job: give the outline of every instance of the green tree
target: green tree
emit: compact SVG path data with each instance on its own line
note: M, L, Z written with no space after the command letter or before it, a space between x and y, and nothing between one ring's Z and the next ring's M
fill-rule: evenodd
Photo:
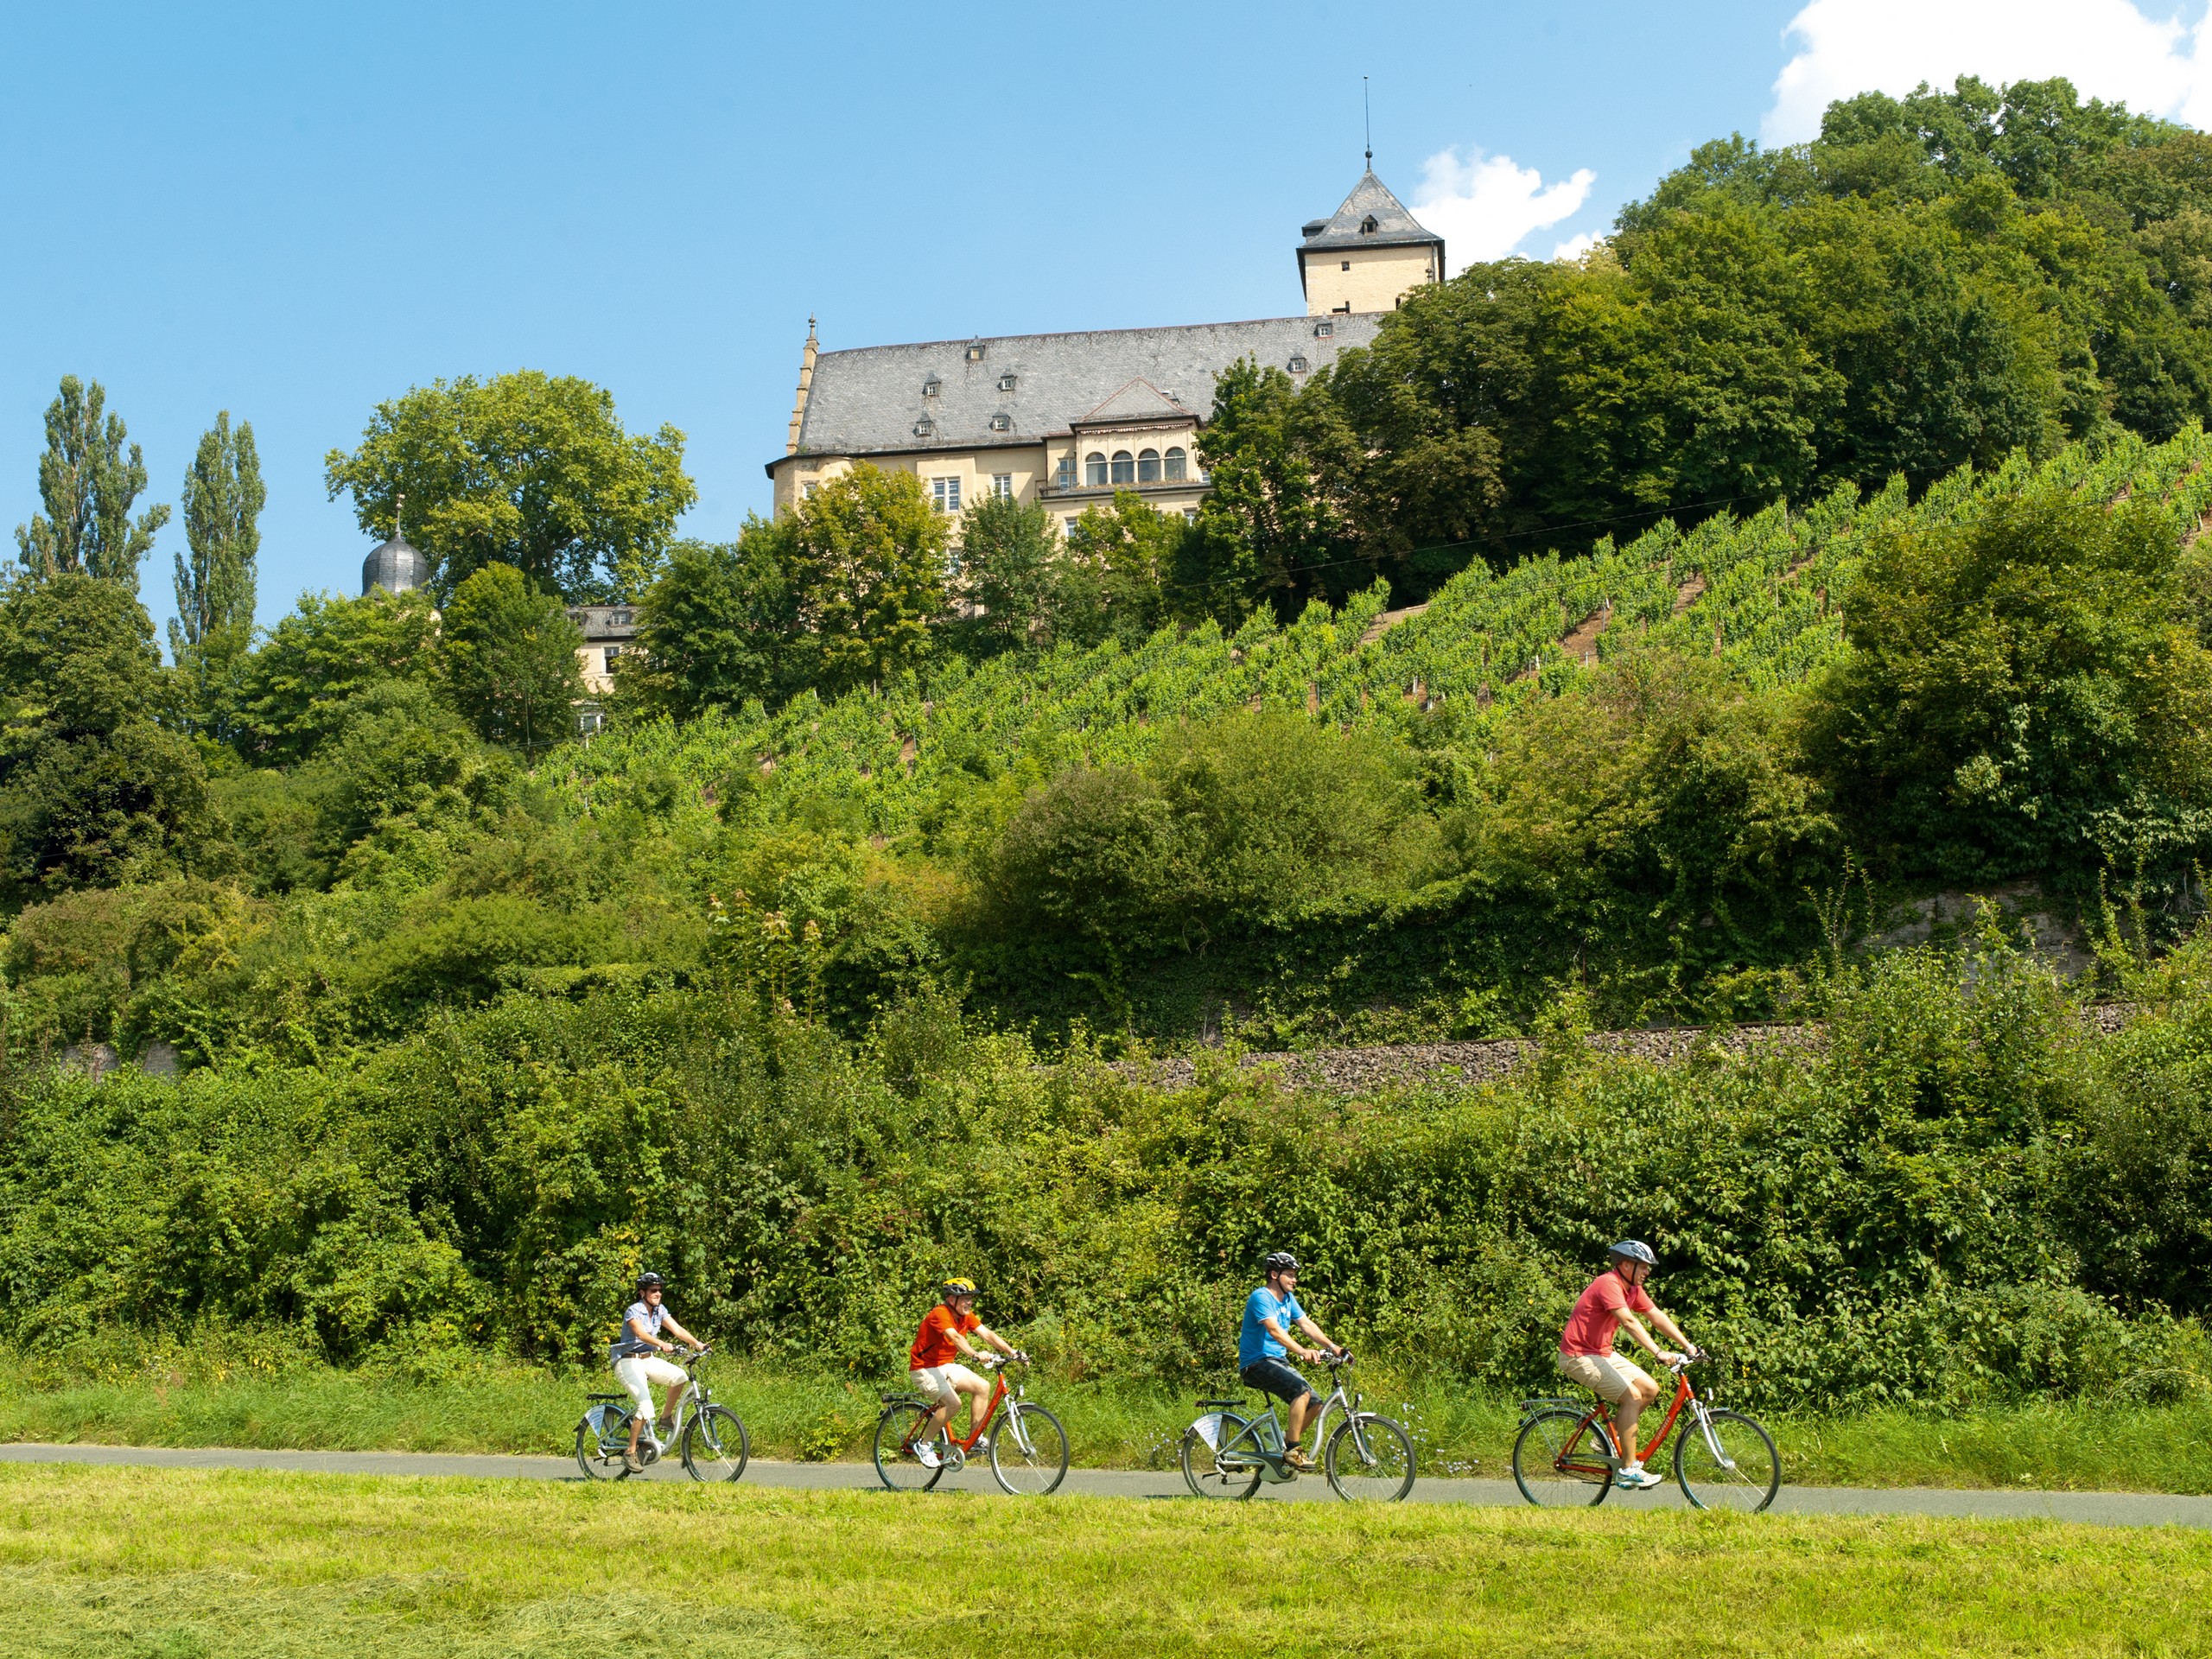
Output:
M557 595L533 588L521 570L496 563L481 568L459 586L444 613L442 659L444 684L454 704L487 741L514 748L530 763L575 734L575 707L583 693L577 653L583 639Z
M176 616L167 627L171 655L186 685L193 726L226 741L235 737L244 657L251 644L256 602L258 515L266 499L251 423L242 423L233 432L227 411L221 411L214 426L203 435L181 497L190 557L176 555L174 576Z
M1028 647L1050 637L1056 591L1060 579L1059 547L1051 513L1041 502L1023 503L1012 496L987 495L966 512L962 524L958 555L961 594L973 609L955 626L955 638L962 651L978 658Z
M1279 616L1296 613L1319 572L1330 567L1342 547L1342 527L1306 440L1306 404L1287 372L1247 358L1217 376L1213 416L1198 438L1211 486L1179 574L1188 608L1235 624L1256 607L1272 607Z
M84 887L111 886L220 865L221 842L201 761L188 740L155 723L162 673L149 617L124 585L79 570L18 580L0 601L0 693L6 718L0 728L0 900L13 907L34 898Z
M87 387L74 376L63 376L57 397L45 413L47 448L39 462L39 489L46 511L16 530L20 561L25 570L41 576L76 571L124 583L136 594L138 567L170 513L167 505L154 505L132 523L130 510L149 480L140 447L133 442L125 459L126 427L119 416L105 410L105 390L96 380Z
M1160 513L1134 491L1116 491L1110 505L1087 508L1068 531L1065 556L1058 563L1050 603L1053 636L1088 645L1113 636L1131 645L1147 638L1168 619L1190 527L1180 513Z
M2212 844L2212 660L2190 625L2177 533L2161 509L2130 503L2115 511L2069 496L2000 502L1967 525L1888 534L1875 543L1844 606L1852 652L1817 685L1808 715L1808 752L1862 846L1885 848L1906 871L1963 880L2092 869L2107 861L2178 876Z
M734 710L753 698L776 704L798 689L809 658L800 628L798 597L779 556L782 541L771 523L753 517L735 543L677 543L666 566L639 603L638 650L617 661L617 700L643 715L688 720L713 707Z
M394 532L401 495L407 497L406 537L432 560L438 596L448 597L474 571L493 563L510 565L570 602L633 598L652 583L679 518L696 499L696 488L683 469L683 434L664 424L653 437L626 434L616 416L612 394L583 379L524 370L480 382L471 376L418 389L379 405L358 448L326 455L326 482L331 498L350 492L361 529L381 539Z
M889 680L918 667L931 647L932 631L945 610L948 518L934 510L917 476L861 465L826 483L764 531L793 589L811 669L808 678L827 694L863 683Z
M296 610L278 622L261 647L247 659L241 690L239 747L248 756L268 766L292 766L304 760L336 728L341 706L358 691L385 681L427 679L435 675L439 620L429 594L418 590L394 595L380 588L358 599L303 594Z

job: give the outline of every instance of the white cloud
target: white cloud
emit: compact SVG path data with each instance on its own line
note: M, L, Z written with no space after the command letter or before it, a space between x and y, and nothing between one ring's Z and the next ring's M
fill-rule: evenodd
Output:
M1559 244L1554 247L1550 257L1553 261L1571 263L1578 260L1597 244L1598 238L1592 232L1579 233Z
M1902 97L1922 81L1947 89L1962 73L1993 83L2064 75L2087 98L2124 100L2133 110L2212 126L2212 54L2202 50L2212 18L2192 29L2177 18L2149 16L2130 0L1810 0L1784 30L1798 47L1775 84L1775 101L1763 123L1763 137L1772 145L1816 137L1822 112L1830 101L1873 89Z
M1569 218L1585 204L1596 175L1586 168L1547 187L1538 169L1516 167L1509 157L1472 150L1464 162L1455 149L1447 149L1427 158L1421 183L1410 206L1422 226L1443 238L1454 273L1472 263L1504 257L1535 232Z

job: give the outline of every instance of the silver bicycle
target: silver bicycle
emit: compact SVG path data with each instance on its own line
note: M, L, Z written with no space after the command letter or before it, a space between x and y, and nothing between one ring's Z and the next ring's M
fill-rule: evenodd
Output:
M648 1466L659 1460L669 1446L678 1447L683 1467L695 1481L734 1482L742 1477L749 1459L749 1440L743 1423L734 1411L714 1402L696 1368L713 1351L704 1347L677 1357L688 1378L665 1443L657 1439L653 1425L639 1437L639 1458ZM624 1462L634 1414L627 1394L588 1395L589 1404L575 1433L577 1464L588 1479L623 1479L629 1472Z
M1415 1482L1414 1446L1402 1427L1391 1419L1362 1409L1360 1395L1346 1388L1352 1355L1323 1360L1334 1374L1334 1387L1313 1423L1314 1442L1325 1446L1322 1465L1332 1489L1346 1501L1395 1501L1404 1499ZM1188 1427L1179 1447L1180 1467L1192 1492L1203 1498L1249 1499L1262 1482L1286 1483L1297 1478L1297 1471L1287 1463L1281 1426L1272 1401L1259 1417L1248 1416L1245 1399L1199 1399L1204 1414ZM1341 1407L1344 1415L1332 1434L1327 1432L1330 1417Z

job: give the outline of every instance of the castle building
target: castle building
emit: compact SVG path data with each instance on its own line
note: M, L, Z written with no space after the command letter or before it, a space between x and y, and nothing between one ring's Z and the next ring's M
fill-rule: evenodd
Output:
M1208 489L1195 439L1211 411L1216 376L1243 358L1283 370L1300 385L1344 349L1371 342L1383 315L1420 285L1442 279L1445 244L1419 223L1369 168L1334 214L1306 224L1296 254L1307 315L1257 321L974 339L822 352L810 321L785 454L766 466L779 513L859 463L915 474L938 509L955 515L986 494L1045 504L1063 528L1120 490L1134 490L1159 511L1193 512Z

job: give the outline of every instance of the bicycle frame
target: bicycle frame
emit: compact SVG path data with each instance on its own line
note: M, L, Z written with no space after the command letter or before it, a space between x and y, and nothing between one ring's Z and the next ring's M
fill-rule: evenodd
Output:
M1266 1462L1271 1468L1281 1469L1285 1453L1281 1423L1276 1414L1276 1402L1270 1395L1265 1413L1249 1421L1244 1428L1217 1450L1217 1460L1227 1460L1249 1454L1238 1449L1249 1438L1251 1441L1248 1453ZM1325 1431L1331 1413L1341 1406L1348 1415L1357 1415L1358 1402L1357 1396L1349 1396L1341 1376L1310 1426L1314 1446L1325 1445ZM1273 1430L1274 1448L1254 1438L1264 1424Z
M649 1440L664 1448L677 1445L687 1420L699 1416L712 1400L692 1368L696 1361L684 1363L686 1383L673 1414L664 1427L657 1421L641 1431L641 1440ZM591 1405L618 1404L623 1410L622 1435L626 1440L630 1425L637 1417L634 1402L626 1392L620 1394L592 1394L586 1396ZM607 1444L602 1431L601 1445Z
M1010 1397L1020 1397L1020 1391L1007 1389L1005 1362L991 1367L994 1388L982 1412L976 1414L968 1435L963 1439L952 1435L950 1413L942 1433L947 1445L966 1456L984 1444L987 1433L1002 1402ZM915 1394L884 1396L887 1402L903 1398L934 1411L940 1402ZM1025 1452L1029 1450L1025 1436L1017 1432L1017 1439L1022 1440ZM911 1450L911 1437L906 1444Z
M1684 1368L1674 1367L1676 1388L1657 1432L1644 1446L1632 1453L1638 1462L1647 1461L1656 1455L1668 1439L1685 1406L1690 1406L1692 1420L1717 1461L1728 1467L1735 1466L1713 1433L1703 1401L1695 1394ZM1601 1425L1610 1458L1622 1445L1611 1403L1602 1400L1587 1413L1554 1462L1562 1467L1573 1455L1577 1440L1594 1424Z

